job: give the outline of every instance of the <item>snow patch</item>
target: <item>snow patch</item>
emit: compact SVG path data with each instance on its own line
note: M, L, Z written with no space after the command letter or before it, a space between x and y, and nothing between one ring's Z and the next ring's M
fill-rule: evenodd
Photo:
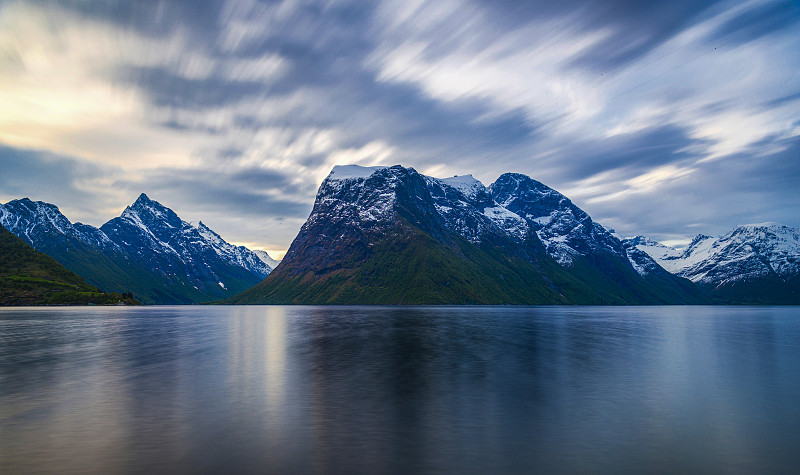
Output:
M498 207L488 207L484 209L483 214L497 224L501 228L514 237L519 239L523 239L527 235L529 227L524 219L515 213L512 212L503 207L496 206Z
M356 165L335 165L326 179L331 180L337 180L356 179L367 178L377 171L388 168L384 166L377 166L367 167Z
M484 185L470 174L468 175L457 176L446 178L437 179L443 183L459 190L467 197L471 199L475 197L479 192L485 189Z
M553 220L555 212L554 213L550 215L537 217L532 219L535 222L540 225L545 226L547 225ZM528 215L529 219L532 215Z
M361 221L368 222L374 222L379 221L386 217L390 213L394 206L396 199L396 195L394 191L381 193L370 207L364 210L360 210L358 214Z

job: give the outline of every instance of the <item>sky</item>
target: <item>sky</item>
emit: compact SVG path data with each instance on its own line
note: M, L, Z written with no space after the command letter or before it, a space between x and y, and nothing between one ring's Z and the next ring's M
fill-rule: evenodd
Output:
M5 1L0 1L0 202L26 197L56 204L69 219L97 226L118 215L142 192L176 211L185 220L202 221L227 240L282 256L310 212L319 185L335 164L402 165L436 177L471 174L488 186L504 172L524 173L564 193L599 222L622 236L642 234L669 244L683 245L696 234L721 235L740 224L773 222L800 227L800 4L796 0L643 2L636 0L584 1L451 0L211 1Z

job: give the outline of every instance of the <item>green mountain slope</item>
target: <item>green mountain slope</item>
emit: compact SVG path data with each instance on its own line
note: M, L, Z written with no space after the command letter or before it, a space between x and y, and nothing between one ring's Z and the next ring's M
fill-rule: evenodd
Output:
M550 304L567 303L567 299L548 284L539 272L527 261L515 257L507 258L490 249L481 249L463 240L453 245L446 245L406 222L373 245L362 259L344 259L323 269L307 270L289 265L280 266L260 284L225 302L233 304L446 304Z
M87 284L83 279L60 264L53 258L35 250L21 239L0 226L0 305L84 305L89 304L108 305L120 302L127 304L137 304L130 294L107 293Z
M568 273L592 289L601 296L603 304L622 305L667 305L684 304L695 305L712 303L711 299L697 286L687 279L674 276L665 271L652 272L644 276L632 273L625 263L617 259L612 259L602 254L591 259L584 257L575 258L572 266L565 268Z

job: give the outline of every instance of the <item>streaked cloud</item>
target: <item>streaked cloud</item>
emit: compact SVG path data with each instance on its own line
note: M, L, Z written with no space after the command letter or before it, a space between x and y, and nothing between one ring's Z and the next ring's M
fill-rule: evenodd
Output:
M570 195L580 206L622 234L644 233L660 239L681 240L696 232L717 233L743 222L772 220L798 226L796 188L786 179L799 173L797 139L800 133L800 6L791 1L702 1L648 2L568 0L564 2L449 0L425 1L302 0L195 2L145 0L141 2L7 2L0 5L0 152L2 167L17 179L3 178L0 195L10 198L36 194L74 212L74 218L98 225L145 191L189 219L201 219L228 239L268 249L287 248L311 206L316 188L333 165L354 162L366 165L401 163L433 175L472 173L488 184L504 171L522 171Z

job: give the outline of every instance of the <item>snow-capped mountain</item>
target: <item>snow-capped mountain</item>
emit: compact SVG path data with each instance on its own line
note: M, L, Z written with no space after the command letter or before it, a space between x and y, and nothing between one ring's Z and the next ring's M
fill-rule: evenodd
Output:
M470 175L439 179L418 174L412 167L363 167L336 165L319 188L313 210L276 272L256 287L231 301L241 303L638 303L693 301L676 278L664 271L647 279L633 269L620 242L562 195L522 175L505 174L488 189ZM671 296L665 297L655 287L667 285ZM544 236L551 245L546 249L540 236Z
M678 270L675 266L677 261L673 260L677 258L683 253L681 251L640 235L630 238L626 238L622 240L623 244L631 258L631 253L638 255L634 250L644 253L656 261L665 269L676 274ZM706 236L699 235L696 239L701 238L709 238Z
M266 251L255 249L251 251L265 264L271 268L269 269L274 269L281 261L272 258Z
M678 250L640 236L626 240L631 245L651 256L667 270L713 290L717 294L744 301L783 302L787 300L794 302L792 295L800 301L800 229L774 224L753 224L740 226L718 238L698 234L686 249Z
M183 221L171 210L143 194L119 216L111 220L99 229L82 223L72 223L53 205L27 199L15 200L0 206L0 223L7 229L25 240L35 248L50 255L67 267L83 277L90 283L104 289L132 292L145 303L193 303L228 297L259 282L271 271L268 254L263 257L247 248L230 244L201 222L194 224Z
M269 274L271 268L259 258L257 254L244 247L231 245L201 222L194 224L181 220L172 210L142 194L135 202L124 210L120 217L108 221L99 229L130 255L138 264L172 282L190 286L202 293L214 297L224 297L229 289L243 290L261 280Z
M614 234L595 221L583 210L561 193L525 175L513 173L507 173L500 176L489 188L493 198L501 208L520 216L541 241L551 257L575 277L593 288L604 291L611 295L624 295L629 302L700 302L704 298L686 282L675 278L648 255L642 252L628 250Z
M442 178L424 177L436 211L442 216L444 225L449 229L473 243L478 244L486 240L495 241L501 235L515 242L523 242L528 236L528 226L519 216L497 205L484 185L470 175Z

